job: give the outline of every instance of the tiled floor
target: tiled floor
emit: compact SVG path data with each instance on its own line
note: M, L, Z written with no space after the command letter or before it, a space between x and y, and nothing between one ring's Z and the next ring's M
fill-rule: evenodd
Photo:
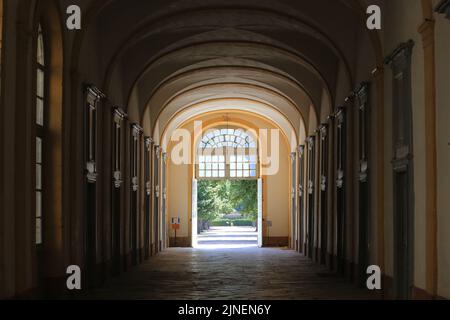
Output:
M175 248L166 250L125 274L113 280L103 288L91 293L89 298L96 299L179 299L183 300L208 299L358 299L371 298L367 291L356 288L339 277L327 274L327 270L314 264L294 251L282 249L262 248L253 247L238 249L201 249Z

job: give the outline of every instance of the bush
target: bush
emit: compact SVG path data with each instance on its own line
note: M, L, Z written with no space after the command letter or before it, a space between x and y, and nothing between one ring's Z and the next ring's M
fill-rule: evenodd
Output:
M220 220L216 220L211 222L211 226L232 226L230 225L237 226L246 226L250 227L254 225L254 223L252 220L242 219L222 219Z

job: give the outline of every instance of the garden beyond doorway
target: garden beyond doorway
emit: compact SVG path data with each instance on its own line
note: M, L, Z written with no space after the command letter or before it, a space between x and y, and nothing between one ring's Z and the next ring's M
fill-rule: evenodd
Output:
M258 217L258 187L257 180L202 180L198 182L198 201L197 205L198 215L198 247L203 248L240 248L258 245L258 225L257 221Z

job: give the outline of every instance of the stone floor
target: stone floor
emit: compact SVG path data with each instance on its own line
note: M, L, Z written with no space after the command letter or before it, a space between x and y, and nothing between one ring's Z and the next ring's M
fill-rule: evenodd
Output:
M125 274L111 281L104 287L93 292L88 298L93 299L167 299L186 300L209 299L239 299L274 300L287 299L291 300L312 299L367 299L372 296L365 290L358 289L341 278L327 272L325 268L317 266L301 255L291 250L253 247L238 249L204 249L174 248L166 250Z

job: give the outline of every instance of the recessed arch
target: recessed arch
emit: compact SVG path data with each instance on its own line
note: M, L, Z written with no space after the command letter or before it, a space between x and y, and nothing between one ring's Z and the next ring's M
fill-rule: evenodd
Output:
M181 200L187 208L186 214L183 209L181 213L185 228L185 233L190 237L189 246L197 247L194 224L194 210L196 203L191 199L195 192L197 183L194 159L197 144L205 133L212 129L233 127L258 134L260 128L268 128L279 129L276 123L265 117L240 110L223 110L199 114L186 120L177 127L193 134L189 158L191 162L178 165L177 162L172 162L174 149L179 143L171 140L166 150L168 162L169 181L168 198L169 208L178 212ZM258 213L258 224L263 218L270 219L276 219L284 222L279 226L283 232L288 232L288 224L289 200L288 193L280 198L274 195L274 189L288 191L290 169L287 165L290 153L288 140L281 130L279 143L280 153L275 153L280 162L279 170L267 168L267 164L259 163L259 181L267 181L257 188L262 193L261 203L262 209ZM262 246L263 236L268 236L264 228L258 227L258 245ZM196 129L195 122L202 121L202 127ZM187 179L187 184L177 182L183 177ZM274 198L279 205L278 210L274 210ZM283 181L280 185L269 181ZM185 190L179 194L173 190ZM259 155L265 155L259 149ZM241 178L245 180L254 178ZM242 180L237 176L236 180ZM231 170L231 161L229 165Z
M187 58L192 55L192 49L205 55L205 60L214 51L218 51L218 46L224 48L219 51L230 51L234 46L236 54L242 55L242 51L249 55L254 55L254 58L249 61L271 65L268 58L258 59L257 56L265 52L272 55L277 55L278 59L273 58L273 61L280 61L280 66L270 66L277 70L278 75L289 74L292 80L285 76L286 80L293 82L315 102L315 106L320 104L323 87L329 96L331 101L334 101L334 96L331 84L326 81L324 76L318 70L308 63L305 64L300 57L291 52L287 52L283 49L276 48L272 46L256 43L215 42L202 43L195 46L191 46L175 51L168 55L161 56L161 61L156 60L149 66L145 68L142 74L135 82L129 94L128 105L132 104L131 98L135 98L140 91L146 95L139 100L140 108L146 107L145 102L149 100L157 93L155 89L150 88L159 86L164 83L164 79L159 80L160 71L152 70L151 66L155 66L162 70L175 57L170 55L178 56L186 64ZM236 66L227 66L235 69L260 71L269 74L269 70L254 68L246 68L246 66L234 65ZM197 58L192 63L196 64L204 59ZM170 79L172 72L163 77ZM278 68L285 63L284 70ZM179 69L174 67L173 72L175 73ZM239 72L235 77L240 78ZM272 72L275 77L277 74ZM232 53L230 57L235 56ZM156 84L155 81L161 81Z
M238 12L238 14L264 14L275 18L292 22L300 30L303 28L311 31L311 34L321 38L339 58L345 66L346 72L349 77L349 88L353 88L351 72L345 50L339 50L339 42L325 31L330 26L325 26L310 19L307 19L307 15L302 16L301 5L290 3L275 9L262 3L254 6L244 5L237 5L233 3L221 4L217 3L214 7L215 10L223 10L231 12ZM159 12L155 6L155 13L139 21L136 28L129 33L126 37L118 36L118 39L128 39L118 47L119 51L113 51L113 57L111 63L107 63L105 78L103 87L107 89L109 85L110 75L115 69L115 62L119 63L120 50L126 50L127 46L134 46L148 36L147 30L152 29L159 24L168 24L168 21L178 15L186 14L186 10L180 10L183 6L183 1L179 1L177 9L173 8ZM88 27L90 23L91 16L102 16L104 20L110 9L117 7L118 3L114 1L109 1L103 5L91 6L93 8L88 10ZM354 5L340 4L335 7L342 6L344 11L349 10L347 14L356 16L355 21L364 22L361 18L365 13L362 6ZM200 0L188 9L193 14L200 14L210 12L213 6L202 4ZM139 95L132 92L139 81L139 77L129 93L128 101L123 104L127 106L131 105L134 98ZM327 85L326 88L330 95L331 109L335 105L332 92L335 89ZM137 98L137 104L142 106L143 102L142 99ZM167 55L167 52L161 51L161 57ZM147 90L144 83L142 85L143 91ZM294 10L287 10L289 6L293 6ZM142 117L146 111L142 111L140 116ZM301 52L291 52L293 53L302 55ZM316 111L316 113L321 115L324 113ZM315 63L310 63L314 69ZM325 77L321 76L319 77L325 80ZM316 19L321 19L319 15ZM106 23L107 19L102 21ZM321 123L322 119L317 122Z
M242 99L220 99L218 100L208 101L191 106L178 113L163 126L159 130L160 126L155 126L153 133L153 138L156 144L160 145L165 151L173 131L180 127L184 123L202 114L207 114L213 112L228 112L232 111L237 112L247 112L251 114L265 118L266 120L275 124L280 128L284 136L288 139L291 150L296 150L298 143L298 136L297 131L286 117L283 116L280 112L268 105L260 102ZM299 138L306 137L306 132L301 132Z
M320 39L332 51L344 61L350 76L350 83L352 78L349 65L345 56L335 41L320 29L319 25L304 17L302 19L294 15L287 10L282 12L271 10L266 10L257 6L251 7L227 5L223 6L216 4L213 10L207 7L192 8L188 9L189 13L184 10L180 12L174 12L166 16L162 16L150 21L139 27L140 29L133 32L126 37L123 37L124 41L117 46L118 51L114 51L113 56L106 70L109 74L114 70L114 66L119 60L125 50L129 49L140 41L143 41L148 35L148 30L156 30L161 31L157 27L157 23L163 24L168 22L181 17L191 16L200 13L205 16L213 15L219 11L224 10L237 14L244 12L249 15L254 14L263 14L268 16L268 19L278 19L284 23L287 21L297 25L297 32L300 30L309 30L312 39ZM111 75L105 75L105 87L107 87ZM297 54L301 54L299 51Z
M304 24L310 28L321 26L321 24L307 19L301 18L301 10L297 10L302 6L290 3L292 4L287 4L285 8L277 10L276 14L280 15L284 17L287 15L290 19L294 20L298 20L298 23ZM246 7L242 5L238 6L231 4L222 5L223 8L227 10L233 10L233 8L237 10L260 11L266 13L266 14L273 13L273 8L264 8L265 4L260 4L254 7L248 6ZM149 18L147 22L143 22L139 24L139 28L146 29L145 24L153 22L171 17L175 14L179 14L181 11L177 13L177 10L173 8L173 10L167 10L158 15L159 11L155 8L156 13ZM116 6L113 0L106 5L96 8L100 10L96 12L101 15L107 15L108 6L111 5ZM198 4L199 5L194 7L189 9L193 12L201 10L207 10L212 7ZM351 11L353 15L357 14L361 11L363 16L365 14L362 10L358 10L351 6L350 5L348 11ZM293 5L296 10L291 11L287 10L289 5ZM323 29L322 32L318 31L317 32L325 35L326 33ZM343 4L341 5L336 5L344 8L348 7ZM335 45L340 42L333 39ZM221 8L220 4L216 4L219 9ZM130 38L129 35L126 37L118 37L121 38ZM180 1L180 7L182 7L182 1ZM114 68L108 68L108 70L112 70ZM186 11L182 10L185 15ZM123 48L122 45L117 47ZM99 9L106 9L102 10ZM346 10L348 9L341 9ZM349 68L346 69L350 70Z
M165 22L177 15L189 13L202 12L207 12L213 8L216 9L257 12L270 15L277 15L283 18L282 20L291 20L296 23L312 30L318 35L324 37L328 37L330 47L335 47L339 48L339 44L343 42L336 39L334 35L327 35L328 31L335 29L330 24L325 25L319 21L325 18L320 15L311 15L306 14L310 8L303 8L303 4L286 2L286 3L275 8L266 3L261 2L254 6L231 3L222 4L218 3L213 6L209 5L205 5L202 1L198 1L185 7L185 1L178 1L176 6L165 10L161 10L155 5L152 10L153 14L144 19L138 20L137 27L125 36L118 36L117 39L132 39L131 35L136 35L136 40L129 41L134 44L138 41L142 40L138 34L145 34L145 30L156 24ZM365 31L375 49L378 63L373 63L378 65L382 64L382 59L380 41L378 33L366 30L365 25L365 13L363 0L358 0L357 3L348 3L344 1L340 4L336 4L335 13L348 11L342 16L354 17L355 22L361 25ZM86 10L86 29L90 28L95 17L107 18L109 10L117 10L118 2L114 1L107 1L100 5L90 4ZM345 59L341 59L346 67L348 75L351 75L351 69L346 61L350 58ZM87 31L82 33L77 33L78 38L76 42L82 42ZM115 68L112 62L106 70L110 73ZM109 77L105 75L104 87L108 87ZM346 56L345 50L338 50L341 58ZM353 81L350 76L350 83L349 87L353 88ZM116 46L120 49L125 48L123 44ZM107 19L102 21L105 23L111 23ZM317 21L308 18L314 16ZM113 49L114 54L118 54Z
M223 67L210 67L191 71L167 80L151 97L145 104L145 111L153 106L162 106L151 112L153 116L153 121L161 115L165 108L178 99L197 93L199 97L203 94L199 92L209 90L204 96L211 99L214 92L222 92L221 95L227 94L231 97L241 89L248 92L250 90L255 91L251 94L256 99L263 99L268 95L273 97L278 96L285 101L283 103L292 106L299 111L304 120L308 115L310 105L321 105L321 96L313 99L309 93L304 90L302 86L281 74L266 70L257 68L221 66ZM331 105L327 105L327 110L323 112L329 114L331 111Z
M366 23L366 12L365 8L367 5L365 0L357 0L352 2L340 0L342 6L349 8L358 16L359 26L368 34L372 41L374 48L377 52L377 55L381 60L379 61L382 65L381 43L379 33L375 31L367 30L365 23ZM94 1L86 9L85 19L86 29L90 27L98 15L103 14L107 14L106 10L114 4L115 0L106 0L101 3ZM185 8L179 5L180 6L174 6L172 9L161 14L152 16L149 22L153 20L164 19L178 13L186 13L210 8L210 6L200 5L195 8ZM283 10L277 10L277 13L281 15L291 16L293 20L294 18L308 25L317 27L321 25L320 23L312 24L310 20L306 19L299 19L293 11L289 11L289 6L288 9L284 8ZM231 4L225 6L225 8L246 9L251 10L256 8L242 5L238 6ZM275 8L267 9L262 5L260 5L259 10L266 12ZM77 42L81 42L85 33L78 33L77 35L79 38ZM322 34L326 34L325 30Z
M292 122L292 126L298 130L299 122L308 125L308 120L310 116L309 103L302 107L301 113L292 102L280 95L266 89L251 85L237 84L229 83L231 84L216 84L204 86L187 91L179 96L173 98L161 111L155 118L159 121L162 127L176 114L187 108L203 102L211 101L222 101L228 99L241 99L253 101L268 105L277 110Z

